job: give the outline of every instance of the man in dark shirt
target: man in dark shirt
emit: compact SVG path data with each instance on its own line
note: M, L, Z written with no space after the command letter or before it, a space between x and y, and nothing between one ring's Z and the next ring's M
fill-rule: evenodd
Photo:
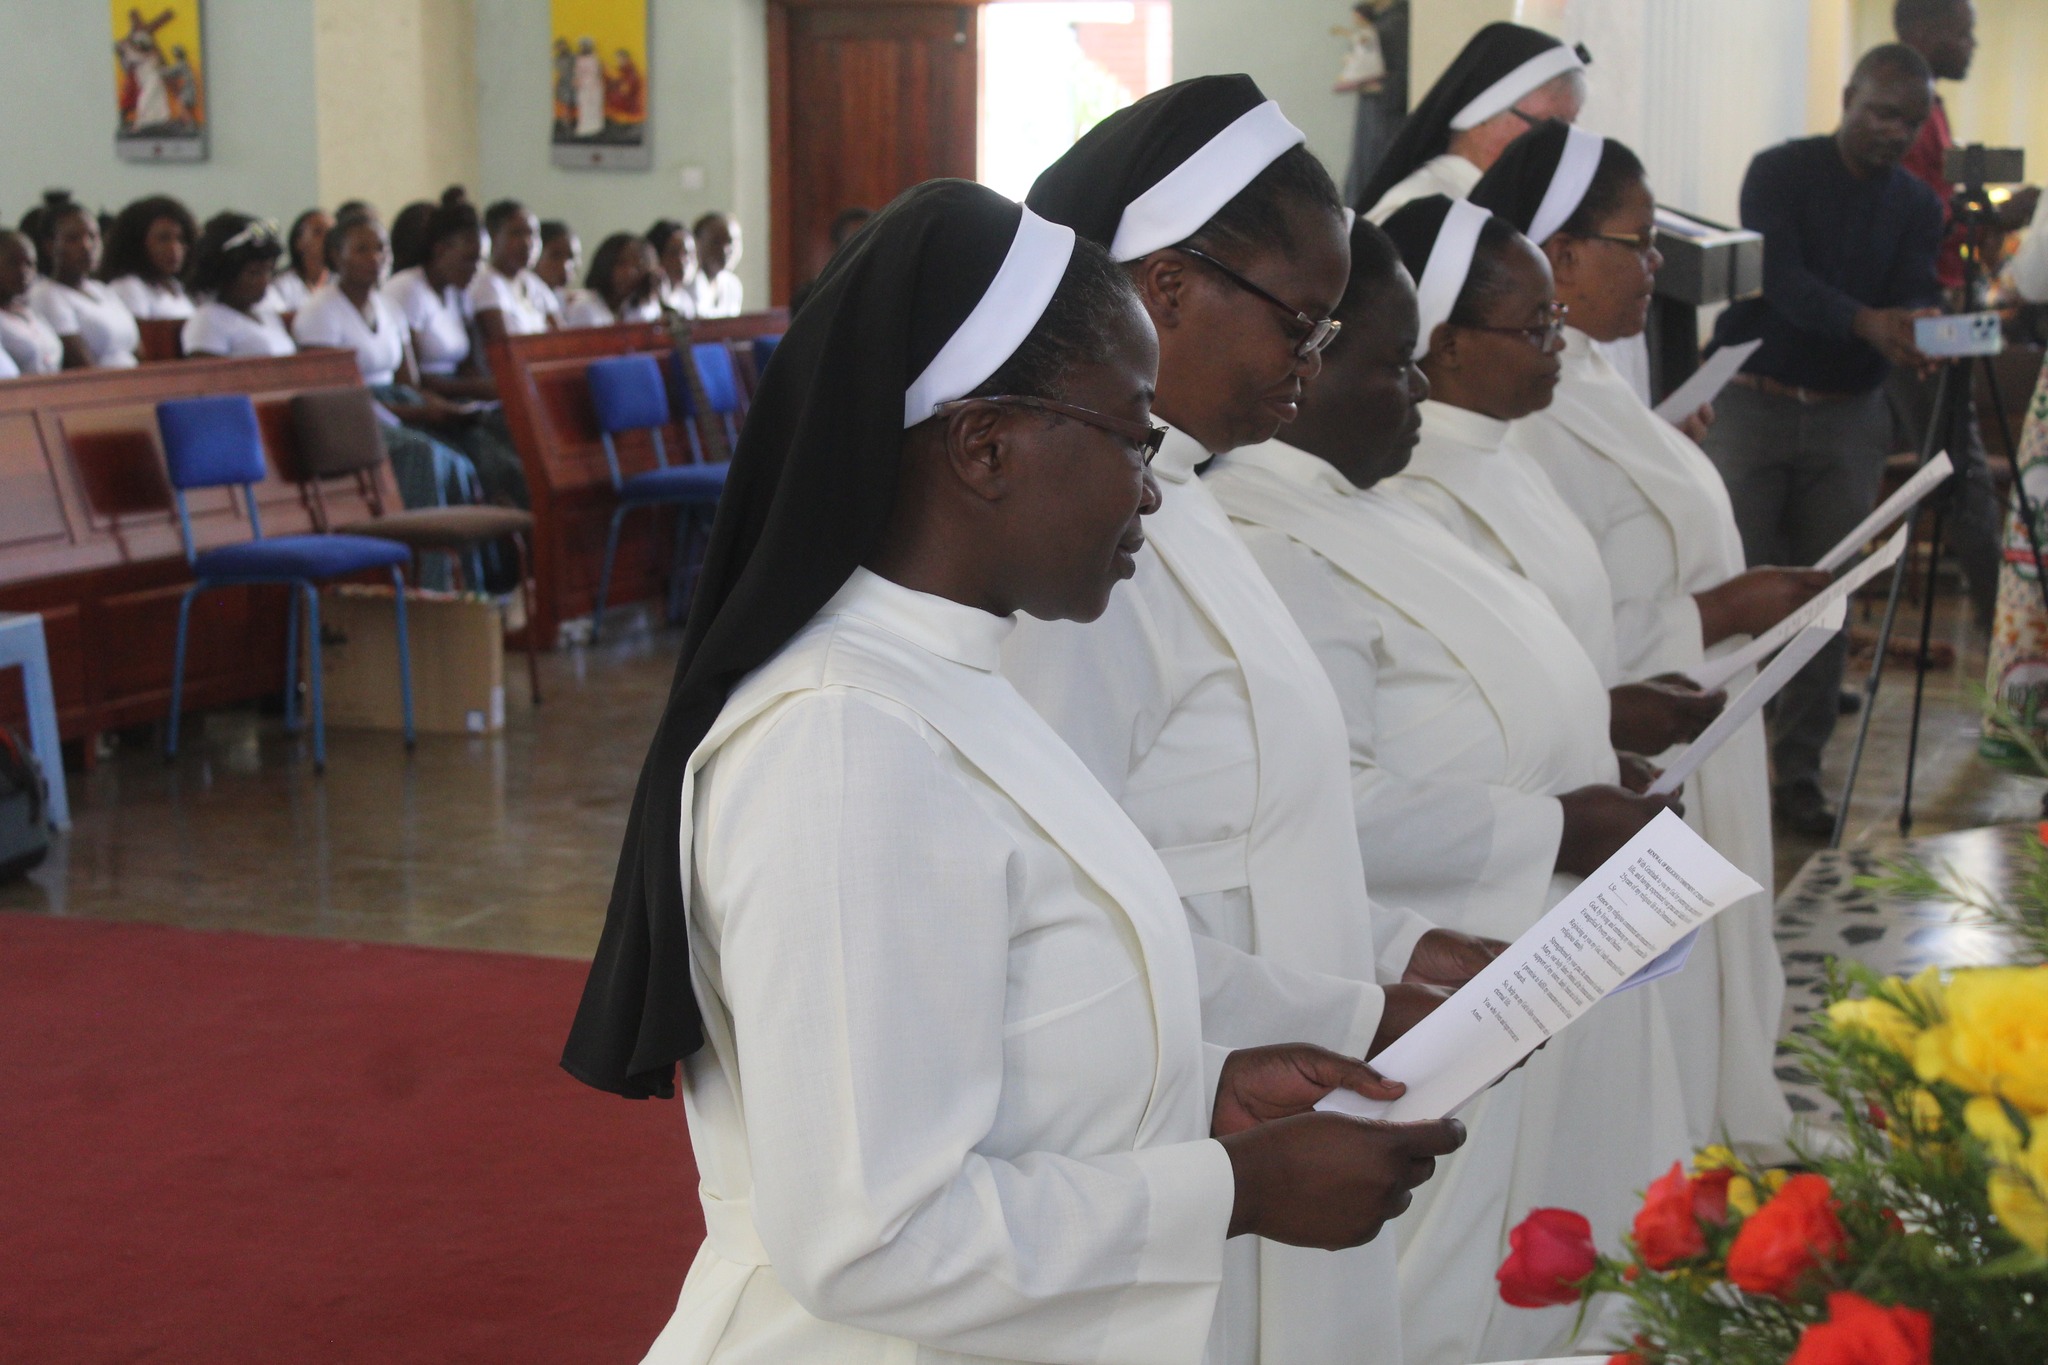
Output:
M1882 387L1893 366L1919 370L1930 363L1914 344L1914 319L1935 311L1941 298L1934 265L1943 230L1943 207L1933 192L1899 167L1933 105L1933 76L1924 58L1907 46L1877 47L1860 62L1845 93L1842 123L1833 135L1789 142L1755 157L1741 195L1741 223L1766 237L1764 296L1730 306L1716 328L1717 345L1763 341L1719 402L1719 419L1703 444L1727 483L1749 564L1811 564L1872 509L1892 440L1892 422ZM1820 786L1820 757L1836 722L1847 641L1839 637L1781 692L1772 720L1774 804L1781 824L1804 835L1825 836L1834 822Z

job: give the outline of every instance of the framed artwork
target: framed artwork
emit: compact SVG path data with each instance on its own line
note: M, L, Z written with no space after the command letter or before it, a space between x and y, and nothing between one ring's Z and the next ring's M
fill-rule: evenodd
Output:
M648 125L648 0L551 0L550 104L552 112L551 152L553 164L566 168L647 170L652 164Z
M114 147L119 158L131 161L204 161L208 154L208 116L203 58L203 18L200 0L161 0L140 5L111 0L110 9L117 117Z

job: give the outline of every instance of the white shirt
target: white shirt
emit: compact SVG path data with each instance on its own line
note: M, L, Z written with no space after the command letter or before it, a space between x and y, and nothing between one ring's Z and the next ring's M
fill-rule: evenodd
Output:
M563 324L564 328L602 327L628 323L657 321L661 314L661 305L655 298L625 308L622 314L616 314L596 290L578 289L570 292L563 309Z
M1474 552L1411 505L1378 489L1358 491L1324 461L1275 442L1220 459L1208 477L1334 681L1349 733L1359 837L1370 877L1450 927L1503 938L1517 937L1578 879L1552 876L1561 822L1554 795L1617 778L1603 681L1542 592ZM1648 1182L1692 1149L1671 1030L1659 983L1611 1000L1463 1114L1472 1135L1398 1221L1404 1350L1411 1360L1459 1362L1559 1355L1573 1311L1538 1313L1502 1306L1493 1281L1511 1228L1534 1206L1559 1206L1586 1213L1603 1248L1614 1252ZM1592 1341L1608 1326L1595 1318Z
M135 317L105 283L87 278L74 289L42 276L29 288L29 303L60 337L80 335L95 366L113 368L137 366L140 334Z
M109 282L107 286L137 320L177 320L191 317L195 310L195 303L175 278L161 285L150 283L133 274L119 277Z
M287 267L274 276L265 305L276 314L295 316L302 309L313 292L295 269Z
M1253 953L1280 966L1367 981L1396 979L1428 923L1410 912L1382 909L1368 897L1351 816L1342 714L1321 667L1193 468L1209 455L1193 437L1172 429L1153 464L1163 504L1145 523L1147 540L1133 580L1117 589L1103 618L1089 625L1022 620L1004 648L1004 671L1110 792L1167 863L1198 939ZM1212 1362L1293 1365L1355 1353L1369 1340L1372 1361L1398 1363L1396 1284L1385 1237L1360 1249L1328 1255L1243 1238L1233 1244ZM1266 1019L1225 1000L1205 1016L1211 1041L1246 1046L1266 1029Z
M1513 443L1508 423L1432 400L1422 404L1421 440L1406 471L1383 484L1387 491L1410 499L1473 549L1532 582L1548 596L1610 687L1625 681L1618 664L1611 585L1593 538L1565 504L1539 465Z
M0 348L0 379L11 379L20 377L20 372L12 357L4 348Z
M693 287L698 276L693 274L682 286L673 285L663 275L659 295L660 306L685 317L697 318L697 302Z
M695 298L695 318L715 318L737 316L743 312L743 285L736 273L728 269L719 272L716 276L710 276L700 271L688 284Z
M1594 537L1609 572L1621 668L1628 678L1694 670L1707 658L1741 647L1742 635L1705 650L1695 593L1715 587L1744 571L1745 557L1726 488L1705 452L1641 402L1590 337L1568 328L1560 383L1552 407L1514 424L1513 440L1543 467L1561 496ZM1683 973L1663 984L1674 1018L1691 1044L1680 1060L1697 1142L1732 1141L1761 1163L1782 1161L1791 1117L1774 1073L1775 1044L1783 1006L1784 970L1775 942L1770 896L1760 895L1717 916ZM1774 877L1765 732L1759 716L1730 738L1688 783L1685 818L1722 854L1765 887ZM1738 692L1749 680L1739 676L1729 690Z
M414 267L395 273L384 287L384 296L415 337L416 358L421 374L441 376L453 375L470 353L467 304L462 293L451 285L437 291L427 281L423 267Z
M494 309L501 311L508 335L528 335L547 331L550 318L559 319L562 307L552 290L531 270L523 270L517 277L508 278L486 262L479 267L467 292L467 302L472 316Z
M382 293L372 289L364 309L360 309L331 281L314 292L296 314L292 330L300 345L333 347L354 350L364 384L370 387L383 387L394 383L410 341L405 323Z
M62 369L63 348L61 339L49 323L24 300L18 300L13 307L0 307L0 350L4 350L20 375L34 375L57 373Z
M683 847L693 971L708 1044L684 1063L683 1090L708 1230L673 1316L646 1359L659 1365L807 1360L866 1365L1015 1360L1187 1365L1200 1360L1215 1304L1234 1189L1228 1157L1207 1135L1212 1093L1205 1079L1195 964L1173 887L1141 836L994 669L1010 621L894 585L862 569L803 631L733 693L685 777Z
M181 331L181 344L186 355L209 355L229 357L262 356L280 356L294 354L297 348L276 315L260 308L255 317L211 299L200 306Z
M1439 194L1458 200L1467 199L1483 177L1482 169L1462 156L1447 152L1430 160L1386 192L1365 216L1376 225L1383 225L1398 209L1415 200Z

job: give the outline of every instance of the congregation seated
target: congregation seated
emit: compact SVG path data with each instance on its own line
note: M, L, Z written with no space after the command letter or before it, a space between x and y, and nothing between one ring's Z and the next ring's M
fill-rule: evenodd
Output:
M659 296L661 275L654 249L642 238L622 231L605 238L594 254L582 289L574 292L565 304L564 323L567 327L599 327L659 320L662 308Z
M744 311L744 289L735 269L741 257L742 241L740 224L737 219L724 212L713 212L701 216L692 227L698 270L691 284L695 305L694 317L717 318L737 316Z
M21 231L0 230L0 356L5 356L5 376L54 374L63 367L65 351L60 337L30 304L29 292L36 278L34 247Z
M465 295L480 335L487 344L502 341L508 336L532 335L560 327L561 303L553 289L535 273L539 230L536 216L518 201L507 199L494 202L484 213L483 224L489 245L489 257L475 273Z
M202 232L194 263L193 285L202 302L184 326L181 339L185 355L231 357L290 355L298 348L268 303L276 263L283 247L270 225L245 214L230 212L215 214Z
M581 265L582 248L580 238L564 220L543 220L540 225L540 249L533 271L554 293L559 303L565 302L568 295L575 286L575 280Z
M294 219L283 240L289 256L274 277L268 301L271 310L285 319L294 316L304 305L311 293L326 282L327 272L323 256L325 238L335 220L318 207L305 210ZM348 212L345 208L337 211L336 219Z
M47 200L38 223L43 235L38 247L39 260L47 259L49 271L30 286L28 302L63 342L63 368L125 368L139 364L140 331L135 316L107 284L94 277L100 265L102 239L98 219L81 204L66 196Z
M159 195L133 201L121 211L108 235L100 275L137 320L180 320L191 317L195 306L185 284L199 232L191 213L175 198Z
M687 318L699 317L696 286L701 277L694 235L679 221L671 218L660 218L648 230L644 237L657 259L656 292L662 307Z

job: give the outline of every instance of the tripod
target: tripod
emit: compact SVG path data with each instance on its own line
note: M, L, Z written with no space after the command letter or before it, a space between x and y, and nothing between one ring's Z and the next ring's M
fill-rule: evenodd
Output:
M1912 515L1916 540L1921 516L1933 516L1929 555L1922 593L1920 631L1915 660L1915 680L1899 824L1900 837L1910 836L1913 822L1912 805L1932 627L1936 577L1949 502L1960 493L1959 476L1951 476L1947 495L1926 500ZM1910 554L1903 554L1894 567L1871 670L1864 685L1859 728L1829 847L1840 847L1871 726L1887 653L1899 610ZM1948 441L1966 440L1973 362L1967 357L1942 362L1933 409L1918 457L1923 468ZM2014 492L2036 570L2036 583L2048 608L2048 578L2034 505L2018 466L2018 450L2006 412L1996 369L1990 358L1980 356L2003 444L2013 465Z

